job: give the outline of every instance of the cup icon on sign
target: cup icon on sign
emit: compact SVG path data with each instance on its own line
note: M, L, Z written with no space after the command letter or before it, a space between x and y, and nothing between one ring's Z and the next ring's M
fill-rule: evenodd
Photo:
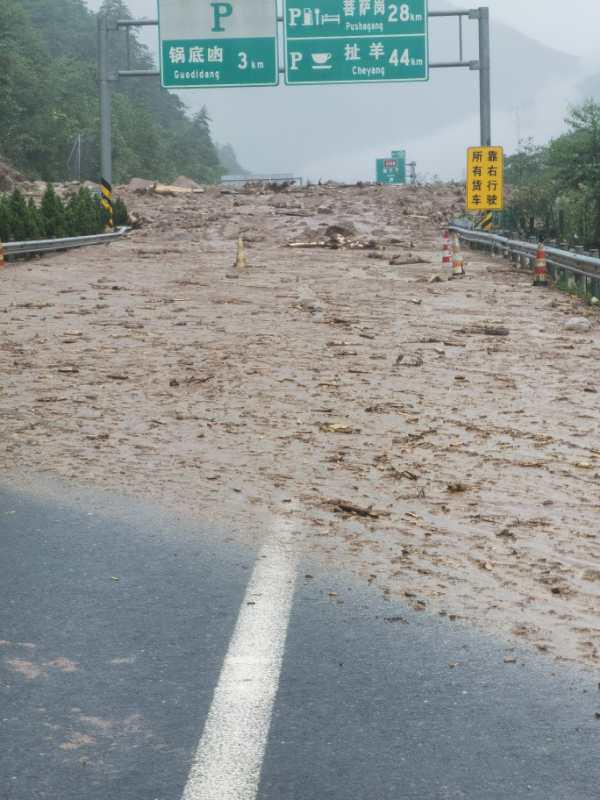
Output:
M332 59L332 53L329 53L314 53L311 55L313 62L313 69L331 69L331 64L327 63Z

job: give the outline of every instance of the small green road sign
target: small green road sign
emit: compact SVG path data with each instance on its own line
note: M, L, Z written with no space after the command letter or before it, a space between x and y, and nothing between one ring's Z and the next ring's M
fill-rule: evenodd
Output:
M402 184L406 183L406 173L405 162L395 158L382 158L376 160L376 182L384 184Z
M318 0L318 7L297 5L297 0L284 0L285 70L286 84L297 84L363 82L422 81L428 80L428 13L427 0L410 0L406 2L391 2L387 0Z
M233 87L276 85L279 81L276 0L158 0L161 80L164 88L181 88Z
M406 183L406 150L395 150L391 151L391 155L392 159L396 159L398 163L397 172L400 178L398 182L402 183Z

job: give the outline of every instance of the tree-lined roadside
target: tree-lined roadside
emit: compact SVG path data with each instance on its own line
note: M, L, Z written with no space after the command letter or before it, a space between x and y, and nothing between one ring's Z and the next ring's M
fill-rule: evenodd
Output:
M2 0L0 8L0 106L2 113L0 132L0 156L30 177L50 181L64 180L67 176L67 161L76 137L82 136L82 179L98 180L99 174L98 152L99 106L96 79L96 18L81 0ZM183 103L176 95L163 91L158 79L131 79L116 85L113 106L115 181L124 181L135 175L169 182L182 173L202 183L217 181L224 170L211 136L209 115L205 108L190 118ZM131 63L140 68L152 67L152 54L131 34ZM101 9L114 18L132 18L124 0L105 0ZM114 62L123 65L126 58L124 39L113 51Z
M600 247L600 103L589 100L582 105L571 109L566 120L567 132L545 145L537 145L530 140L522 145L521 150L507 159L507 180L510 187L510 209L503 221L503 225L528 234L538 233L545 237L558 239L592 248Z
M98 197L85 187L81 187L64 201L55 191L53 185L49 184L38 206L32 197L27 200L18 188L10 195L0 195L0 242L58 238L73 236L95 235L104 231L108 222L108 215L101 205ZM114 208L114 224L125 225L128 220L127 208L122 200L117 199Z

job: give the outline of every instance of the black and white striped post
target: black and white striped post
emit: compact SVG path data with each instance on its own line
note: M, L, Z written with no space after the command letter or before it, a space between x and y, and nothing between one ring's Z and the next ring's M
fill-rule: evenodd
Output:
M101 204L108 216L107 227L114 230L114 210L113 201L112 186L108 181L103 178L100 186L101 192L101 196L100 200Z

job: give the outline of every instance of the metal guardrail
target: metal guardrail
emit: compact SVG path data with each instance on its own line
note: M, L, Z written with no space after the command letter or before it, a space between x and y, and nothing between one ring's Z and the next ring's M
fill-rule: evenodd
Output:
M600 298L600 257L561 248L545 243L545 253L548 272L558 286L567 290ZM458 234L459 238L476 248L489 249L491 253L512 261L517 267L533 271L533 267L539 243L533 238L529 241L515 240L503 235L488 233L467 227L463 224L453 223L449 225L449 230Z
M292 174L274 174L238 175L230 174L228 175L223 175L220 180L220 184L236 185L241 187L247 184L291 184L303 186L303 178L295 176Z
M32 241L20 242L9 242L3 243L4 252L6 257L12 257L39 254L48 252L59 251L107 243L119 238L129 231L130 227L120 227L113 233L88 236L74 237Z

